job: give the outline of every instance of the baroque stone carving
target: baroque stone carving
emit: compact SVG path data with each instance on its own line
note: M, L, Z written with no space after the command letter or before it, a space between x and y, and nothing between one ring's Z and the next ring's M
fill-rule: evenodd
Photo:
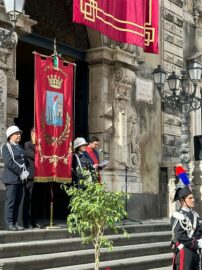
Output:
M123 50L132 54L135 54L136 52L136 46L131 44L123 43L118 43L117 47L118 47L122 50Z
M133 108L132 113L128 118L127 123L127 143L128 155L128 159L127 163L131 166L129 167L135 170L139 170L141 163L141 153L140 148L139 135L138 120L136 111Z
M3 48L11 49L15 46L16 46L18 41L18 37L17 33L12 31L11 33L8 29L0 28L0 37L2 37L7 36L5 40L4 40L0 38L0 46Z
M198 51L202 51L202 0L195 0L194 3L194 18L196 27L195 30L195 44Z
M179 147L168 145L163 144L163 156L174 157L179 157L179 151L180 147Z
M5 138L6 122L7 111L6 109L7 91L7 78L5 72L2 70L0 70L0 145L1 145L5 142Z
M138 120L136 111L134 105L132 101L133 100L132 95L132 88L134 85L135 77L135 73L128 69L120 67L116 67L114 71L113 89L114 95L114 101L113 105L114 111L114 127L117 127L121 126L119 130L122 130L122 134L120 134L118 128L114 131L114 135L120 143L122 147L122 162L125 162L130 169L136 171L138 178L139 176L139 171L141 159L139 138L138 127Z
M129 97L128 89L130 86L128 79L130 80L126 69L120 67L116 67L115 71L114 72L114 89L113 87L114 96L115 100L114 107L116 111L118 110L124 113L126 112L126 108Z

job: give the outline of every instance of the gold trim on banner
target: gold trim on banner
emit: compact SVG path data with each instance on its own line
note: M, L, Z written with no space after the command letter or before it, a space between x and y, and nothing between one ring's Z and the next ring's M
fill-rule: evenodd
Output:
M61 134L57 137L52 136L49 134L45 132L45 118L43 113L42 116L42 124L43 134L45 138L47 144L52 144L52 145L56 144L60 145L61 144L68 139L70 131L71 118L70 117L68 113L66 115L66 119L64 128Z
M144 25L145 26L134 23L135 22L121 20L115 17L111 14L107 13L102 9L99 6L98 8L98 4L97 0L87 0L90 2L83 2L86 0L80 0L80 11L84 16L84 18L88 21L95 22L96 18L97 19L117 30L125 32L129 32L140 36L145 37L145 45L148 46L152 43L154 42L155 36L155 29L152 25L152 0L149 0L149 21L144 24ZM135 27L139 28L145 33L141 33L137 31L131 29L127 29L115 26L115 24L107 21L103 18L100 16L103 15L112 19L116 22L126 24L128 24Z
M53 164L53 167L56 167L58 163L59 162L63 162L64 164L68 164L69 159L72 153L72 145L71 141L69 147L68 151L68 155L63 154L65 155L62 156L52 155L49 156L44 154L42 150L41 141L41 140L39 137L37 144L37 148L39 153L40 159L40 163L42 163L47 160L48 160L50 164Z
M55 176L56 177L34 177L34 182L41 182L45 183L52 182L65 183L63 182L71 183L72 181L72 179L70 178L59 177Z

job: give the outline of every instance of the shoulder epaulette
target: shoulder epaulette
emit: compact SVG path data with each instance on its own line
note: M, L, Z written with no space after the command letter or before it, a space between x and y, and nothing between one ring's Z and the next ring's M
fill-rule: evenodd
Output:
M173 213L173 217L178 220L184 220L185 218L184 214L176 211Z

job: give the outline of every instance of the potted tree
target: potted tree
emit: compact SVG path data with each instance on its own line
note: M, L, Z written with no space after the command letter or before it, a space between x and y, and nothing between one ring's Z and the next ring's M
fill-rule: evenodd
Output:
M83 243L92 243L94 247L95 261L95 270L99 270L100 258L100 251L101 247L107 247L112 248L113 244L110 240L105 237L105 231L107 228L112 230L113 232L117 232L119 227L117 225L123 218L127 216L125 209L125 198L126 194L122 192L112 192L108 191L105 184L95 183L83 182L83 189L79 189L74 186L66 190L67 194L71 197L70 204L70 213L67 218L68 231L72 233L78 233L82 238ZM127 233L122 227L123 233Z

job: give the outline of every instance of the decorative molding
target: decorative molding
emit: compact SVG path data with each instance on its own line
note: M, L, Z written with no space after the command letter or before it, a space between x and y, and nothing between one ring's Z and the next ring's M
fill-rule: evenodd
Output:
M4 144L6 139L5 137L6 129L7 111L7 78L5 72L2 70L0 70L0 145Z
M179 151L180 147L173 146L169 145L164 145L163 143L163 156L174 157L179 157Z

